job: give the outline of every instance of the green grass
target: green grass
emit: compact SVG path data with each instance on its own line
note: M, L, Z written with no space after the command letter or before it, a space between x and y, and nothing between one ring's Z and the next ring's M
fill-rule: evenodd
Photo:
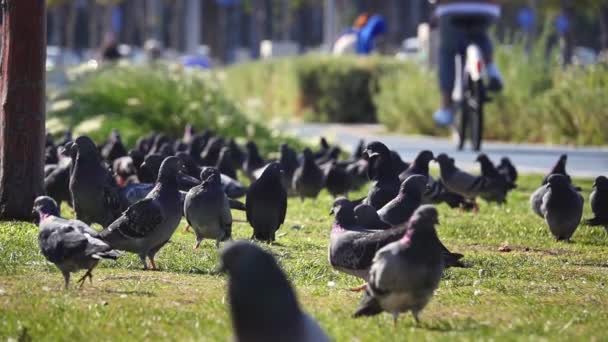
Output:
M520 182L520 188L509 195L509 204L503 207L482 203L480 214L466 213L440 206L439 236L450 249L464 253L469 268L447 270L436 295L421 316L423 322L418 327L409 315L403 315L395 329L389 315L354 320L350 317L358 303L359 295L345 290L360 283L357 279L335 272L327 262L328 231L332 220L328 213L332 199L324 192L316 202L290 199L286 224L280 229L277 243L267 247L275 254L293 282L303 307L315 317L335 341L468 340L605 340L608 327L608 235L603 229L580 226L570 243L554 242L542 220L534 216L528 206L528 196L540 181L539 176L525 176ZM36 340L227 340L231 333L227 306L225 277L216 273L218 254L211 242L204 242L200 250L193 251L194 235L185 232L183 223L172 240L158 255L157 260L163 270L143 272L137 256L125 255L117 262L103 262L96 271L93 285L86 283L83 289L63 290L63 280L56 268L44 260L37 248L37 227L26 223L2 223L0 229L0 340L29 336ZM248 238L252 229L241 222L234 226L235 238ZM590 180L577 180L587 199L591 184ZM497 251L502 244L508 244L513 250L507 253ZM587 205L585 216L590 216Z

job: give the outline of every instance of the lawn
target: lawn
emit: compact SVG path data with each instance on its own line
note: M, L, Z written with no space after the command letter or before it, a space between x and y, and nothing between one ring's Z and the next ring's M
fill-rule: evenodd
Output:
M482 203L479 214L466 213L440 205L439 235L450 249L464 254L468 269L448 269L435 296L421 316L422 324L416 325L411 315L403 315L395 328L388 314L371 318L351 319L360 296L345 289L361 284L359 280L333 270L327 262L328 235L332 219L329 215L332 198L324 191L317 201L290 200L286 222L279 232L276 244L267 246L278 259L295 286L302 306L315 317L335 341L474 340L606 340L608 336L608 234L601 228L579 227L571 243L553 241L543 221L531 212L527 198L540 182L541 176L524 176L519 182L519 188L510 194L505 207ZM218 253L211 241L204 242L199 250L193 250L194 235L185 231L183 222L171 241L156 257L162 271L142 271L140 261L133 255L126 254L117 262L105 261L96 269L93 285L63 291L63 278L54 265L47 263L38 251L36 226L25 223L2 223L0 229L0 340L26 338L37 340L228 340L231 334L226 295L226 277L216 273ZM251 237L251 228L245 223L234 223L234 238L241 239ZM576 183L583 188L587 199L593 181L576 179ZM509 245L510 252L498 251L503 245ZM589 217L590 211L587 203L584 216ZM242 220L245 216L238 212L234 217ZM72 215L65 208L64 215Z

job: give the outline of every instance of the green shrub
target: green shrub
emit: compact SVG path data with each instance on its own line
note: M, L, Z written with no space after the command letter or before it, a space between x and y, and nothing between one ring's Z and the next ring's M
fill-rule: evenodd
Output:
M138 137L151 131L165 132L174 136L181 136L184 127L188 122L198 129L207 128L226 136L254 139L263 150L277 150L279 142L285 139L279 133L246 118L231 101L226 98L210 75L202 72L161 65L153 67L117 66L94 72L76 81L65 91L55 99L49 114L49 126L63 126L74 127L77 133L89 135L98 142L104 141L112 128L119 128L124 140L129 144L133 144ZM61 125L53 125L53 121L59 121Z

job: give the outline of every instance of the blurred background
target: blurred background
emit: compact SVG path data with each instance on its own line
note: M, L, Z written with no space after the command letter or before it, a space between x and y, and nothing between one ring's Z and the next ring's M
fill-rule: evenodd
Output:
M261 57L294 55L314 51L329 51L338 38L349 28L362 13L381 15L385 25L381 42L376 47L377 52L391 55L412 53L422 49L428 40L428 31L423 24L430 22L433 4L426 0L123 0L48 0L48 43L51 47L51 63L75 63L95 55L105 45L118 42L121 55L134 59L143 58L145 47L157 49L162 56L172 58L186 54L207 56L214 65L236 63ZM495 30L497 37L503 41L515 34L524 34L531 43L547 27L548 46L558 46L560 35L568 52L587 63L595 61L600 51L608 46L608 2L599 0L513 0L502 5L503 14Z

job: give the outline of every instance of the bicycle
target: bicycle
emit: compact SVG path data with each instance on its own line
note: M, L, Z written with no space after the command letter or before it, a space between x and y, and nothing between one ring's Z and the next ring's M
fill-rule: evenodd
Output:
M452 96L454 103L458 104L459 111L460 115L456 115L455 124L456 132L458 136L458 150L462 150L468 137L471 141L473 151L480 151L483 137L484 105L491 100L487 95L487 89L484 82L485 66L486 66L481 49L475 43L469 43L464 51L458 54L456 58L456 82ZM472 21L466 21L463 25L471 25ZM465 61L463 66L462 60Z

